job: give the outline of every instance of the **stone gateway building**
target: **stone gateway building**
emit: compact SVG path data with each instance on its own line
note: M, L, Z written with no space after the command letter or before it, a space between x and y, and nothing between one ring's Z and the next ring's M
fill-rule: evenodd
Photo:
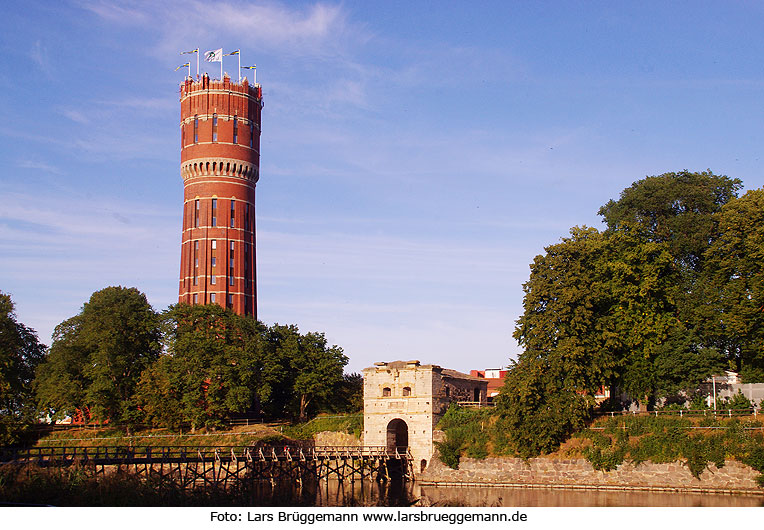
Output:
M453 401L487 404L487 384L486 380L435 365L421 365L418 360L406 361L380 362L363 370L364 390L364 446L386 446L389 450L398 447L409 447L412 454L417 472L423 472L433 456L433 434L437 424Z

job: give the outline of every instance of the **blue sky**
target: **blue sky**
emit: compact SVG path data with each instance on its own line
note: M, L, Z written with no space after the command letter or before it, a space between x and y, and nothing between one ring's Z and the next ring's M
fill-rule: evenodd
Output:
M136 286L159 311L177 301L182 194L179 172L178 86L184 75L182 50L241 49L243 65L255 63L264 92L261 175L257 190L259 316L265 323L294 323L303 331L322 331L350 357L349 370L358 371L378 360L415 359L464 371L503 366L519 351L511 336L522 307L522 290L532 259L576 225L602 226L596 210L637 179L669 171L708 169L742 179L748 190L763 186L764 4L753 2L243 2L113 2L104 0L17 3L7 7L0 42L0 195L0 290L13 296L19 320L34 328L48 345L54 326L77 312L93 291L109 285ZM226 58L225 70L235 75L237 60Z

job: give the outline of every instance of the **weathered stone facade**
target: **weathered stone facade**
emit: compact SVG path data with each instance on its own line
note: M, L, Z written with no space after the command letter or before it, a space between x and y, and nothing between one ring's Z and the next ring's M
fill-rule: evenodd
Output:
M433 453L433 430L453 400L486 403L487 395L487 381L435 365L422 365L417 361L376 362L374 367L364 369L364 446L385 446L389 448L408 446L414 458L416 472L420 472L428 465Z
M763 492L756 482L757 471L736 461L729 461L719 469L711 463L697 480L683 463L677 462L659 464L646 462L636 466L626 462L612 471L597 471L584 459L565 459L533 458L526 461L518 458L489 458L482 460L463 458L457 470L449 468L435 458L419 481L425 483L477 485L498 484L525 484L579 487L583 486L644 489L669 489L693 491L704 490Z

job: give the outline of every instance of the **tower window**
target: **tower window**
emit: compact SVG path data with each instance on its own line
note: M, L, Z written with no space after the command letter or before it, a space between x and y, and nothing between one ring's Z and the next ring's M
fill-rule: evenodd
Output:
M199 122L198 115L194 115L194 143L198 143L198 126Z
M250 208L248 203L246 204L245 205L245 224L244 228L247 229L249 228L249 212Z
M212 250L215 250L216 248L216 240L214 239L212 240L211 241L211 246Z
M216 113L214 113L213 116L213 124L212 137L212 141L215 142L218 140L218 118Z
M245 242L244 251L244 260L245 270L244 274L245 280L245 287L249 289L250 283L250 277L249 248L249 244Z
M249 147L252 148L254 147L254 124L252 123L250 123L250 138Z
M211 258L211 267L213 267L213 269L216 265L216 257L214 256L212 257Z
M237 145L238 135L238 121L236 115L233 120L233 143Z
M402 395L405 397L411 396L411 388L409 387L404 387L402 390Z
M384 397L390 397L391 395L391 389L388 387L383 388L382 396Z
M211 293L210 296L210 301L211 303L215 303L216 301L216 295L215 293Z
M228 294L227 297L227 304L228 308L232 308L233 304L233 296L232 294Z
M194 263L193 284L198 286L198 270L199 262L198 255L199 245L199 241L194 241Z
M230 242L229 259L229 285L234 285L234 242L232 241Z
M230 205L230 226L232 229L235 225L235 202L232 198Z
M193 303L196 304L198 303L198 294L194 294L193 297Z
M214 227L216 226L217 208L217 199L212 199L212 213L211 226Z
M210 284L215 285L216 283L216 277L215 275L211 275L210 278Z
M195 218L194 225L195 227L199 227L200 204L200 200L195 200Z

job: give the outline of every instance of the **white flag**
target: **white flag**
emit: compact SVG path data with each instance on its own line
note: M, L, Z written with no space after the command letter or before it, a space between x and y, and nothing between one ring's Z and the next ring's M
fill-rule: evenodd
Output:
M204 57L206 62L222 62L223 49L221 48L216 50L206 51Z

